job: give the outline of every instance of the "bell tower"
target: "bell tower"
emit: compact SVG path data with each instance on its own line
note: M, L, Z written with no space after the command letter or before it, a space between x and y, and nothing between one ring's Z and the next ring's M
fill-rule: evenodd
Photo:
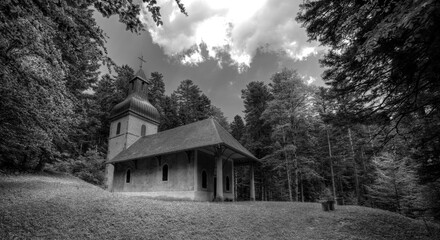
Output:
M158 128L160 121L160 116L158 110L148 101L148 87L150 83L147 79L141 65L141 68L129 82L129 92L126 99L112 108L110 115L110 127L108 147L107 160L108 161L112 159L121 152L129 147L140 138L143 136L157 133ZM114 165L112 164L107 164L106 171L108 189L112 192Z

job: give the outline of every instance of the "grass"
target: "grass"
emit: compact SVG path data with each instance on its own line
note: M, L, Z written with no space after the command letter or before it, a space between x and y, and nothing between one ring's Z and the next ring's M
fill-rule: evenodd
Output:
M334 212L323 212L319 203L255 202L217 203L203 202L167 201L154 200L143 197L133 197L110 193L73 177L60 175L56 176L44 175L21 175L17 176L0 176L0 239L207 239L400 239L434 239L440 235L440 227L436 225L429 225L433 235L429 236L424 223L385 211L355 206L338 206Z

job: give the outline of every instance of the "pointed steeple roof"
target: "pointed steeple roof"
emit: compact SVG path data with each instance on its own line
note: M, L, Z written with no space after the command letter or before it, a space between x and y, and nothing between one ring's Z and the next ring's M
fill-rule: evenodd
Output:
M146 76L142 68L140 68L135 75L135 77L134 78L130 80L130 82L136 80L134 79L139 78L145 82L149 83L149 81L148 81Z

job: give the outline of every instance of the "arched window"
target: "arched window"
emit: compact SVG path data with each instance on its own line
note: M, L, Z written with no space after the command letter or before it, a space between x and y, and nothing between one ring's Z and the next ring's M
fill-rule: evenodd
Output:
M118 121L116 133L117 135L120 134L121 127L121 123L119 122Z
M162 168L162 181L168 181L168 166L166 163Z
M207 186L207 174L205 170L203 170L202 173L202 188L205 188L206 190Z
M131 172L129 168L126 172L126 183L130 183L131 179Z
M230 181L229 176L226 176L226 191L230 191Z
M141 136L145 136L146 132L146 127L147 126L143 125L141 127Z

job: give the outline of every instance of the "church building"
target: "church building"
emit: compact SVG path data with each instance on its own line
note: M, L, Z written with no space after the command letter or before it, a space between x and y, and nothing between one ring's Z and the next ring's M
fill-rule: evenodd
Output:
M126 99L113 108L110 115L111 120L106 172L108 191L133 195L141 195L155 198L176 199L183 199L201 201L215 201L234 200L234 166L250 165L250 192L251 200L255 200L254 171L254 165L259 163L258 159L254 156L235 139L214 119L207 119L164 131L158 132L160 118L159 111L148 101L148 85L150 84L141 68L129 83L129 94Z

